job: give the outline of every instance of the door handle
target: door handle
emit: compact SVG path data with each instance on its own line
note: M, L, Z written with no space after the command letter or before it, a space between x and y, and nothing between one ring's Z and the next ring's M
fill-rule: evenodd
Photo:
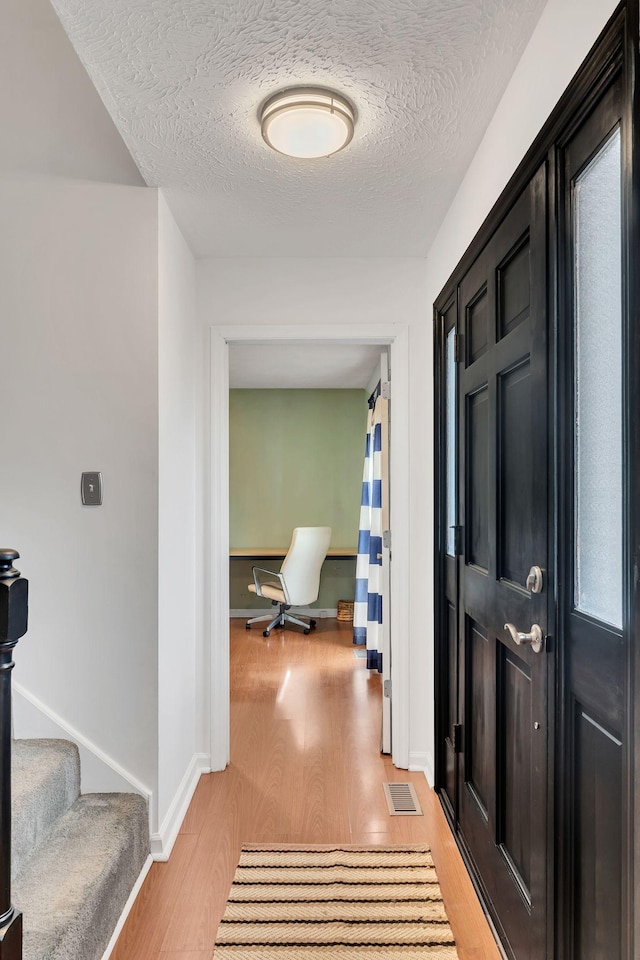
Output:
M513 642L517 645L530 645L533 652L540 653L544 647L544 637L542 629L538 624L533 624L530 629L529 633L519 632L513 623L505 623L504 628L510 635Z

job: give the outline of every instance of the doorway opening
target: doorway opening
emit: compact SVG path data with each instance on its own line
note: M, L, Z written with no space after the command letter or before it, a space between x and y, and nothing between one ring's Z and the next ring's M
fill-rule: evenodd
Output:
M408 767L408 543L409 539L408 486L409 445L408 440L408 331L405 325L396 324L364 326L359 324L307 329L299 326L255 326L211 327L208 483L209 493L206 554L209 568L205 582L209 594L207 608L209 704L212 770L223 770L229 760L229 389L229 349L233 344L259 348L299 344L325 346L367 345L387 348L394 373L393 413L394 431L389 465L390 485L390 512L393 534L393 559L390 582L390 628L394 641L389 690L393 690L390 715L393 732L391 755L395 766Z

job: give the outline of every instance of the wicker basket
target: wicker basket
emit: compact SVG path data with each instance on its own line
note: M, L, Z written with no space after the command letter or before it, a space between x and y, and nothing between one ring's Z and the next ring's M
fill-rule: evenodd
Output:
M337 620L342 621L352 621L354 616L354 601L339 600L337 604Z

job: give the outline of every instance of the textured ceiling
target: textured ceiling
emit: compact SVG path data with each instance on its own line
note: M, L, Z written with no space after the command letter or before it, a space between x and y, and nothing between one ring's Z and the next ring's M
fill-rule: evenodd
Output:
M198 256L424 256L543 8L546 0L51 0L65 28L148 184L167 188L169 203ZM354 139L345 151L331 158L311 161L291 160L268 149L261 139L256 109L267 96L287 86L310 83L337 88L354 102L358 115Z
M366 388L374 373L380 366L380 354L384 347L373 345L316 344L294 342L286 342L278 345L269 344L233 343L229 345L229 387L234 388L254 388L267 389L290 388L321 388L325 389Z

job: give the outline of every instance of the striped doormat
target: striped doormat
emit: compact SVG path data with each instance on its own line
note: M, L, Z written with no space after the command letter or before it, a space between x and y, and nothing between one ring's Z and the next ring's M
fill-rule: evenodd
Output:
M422 846L369 847L348 846L268 847L255 845L243 848L217 938L214 960L334 960L390 960L401 956L402 960L458 960L429 848Z

